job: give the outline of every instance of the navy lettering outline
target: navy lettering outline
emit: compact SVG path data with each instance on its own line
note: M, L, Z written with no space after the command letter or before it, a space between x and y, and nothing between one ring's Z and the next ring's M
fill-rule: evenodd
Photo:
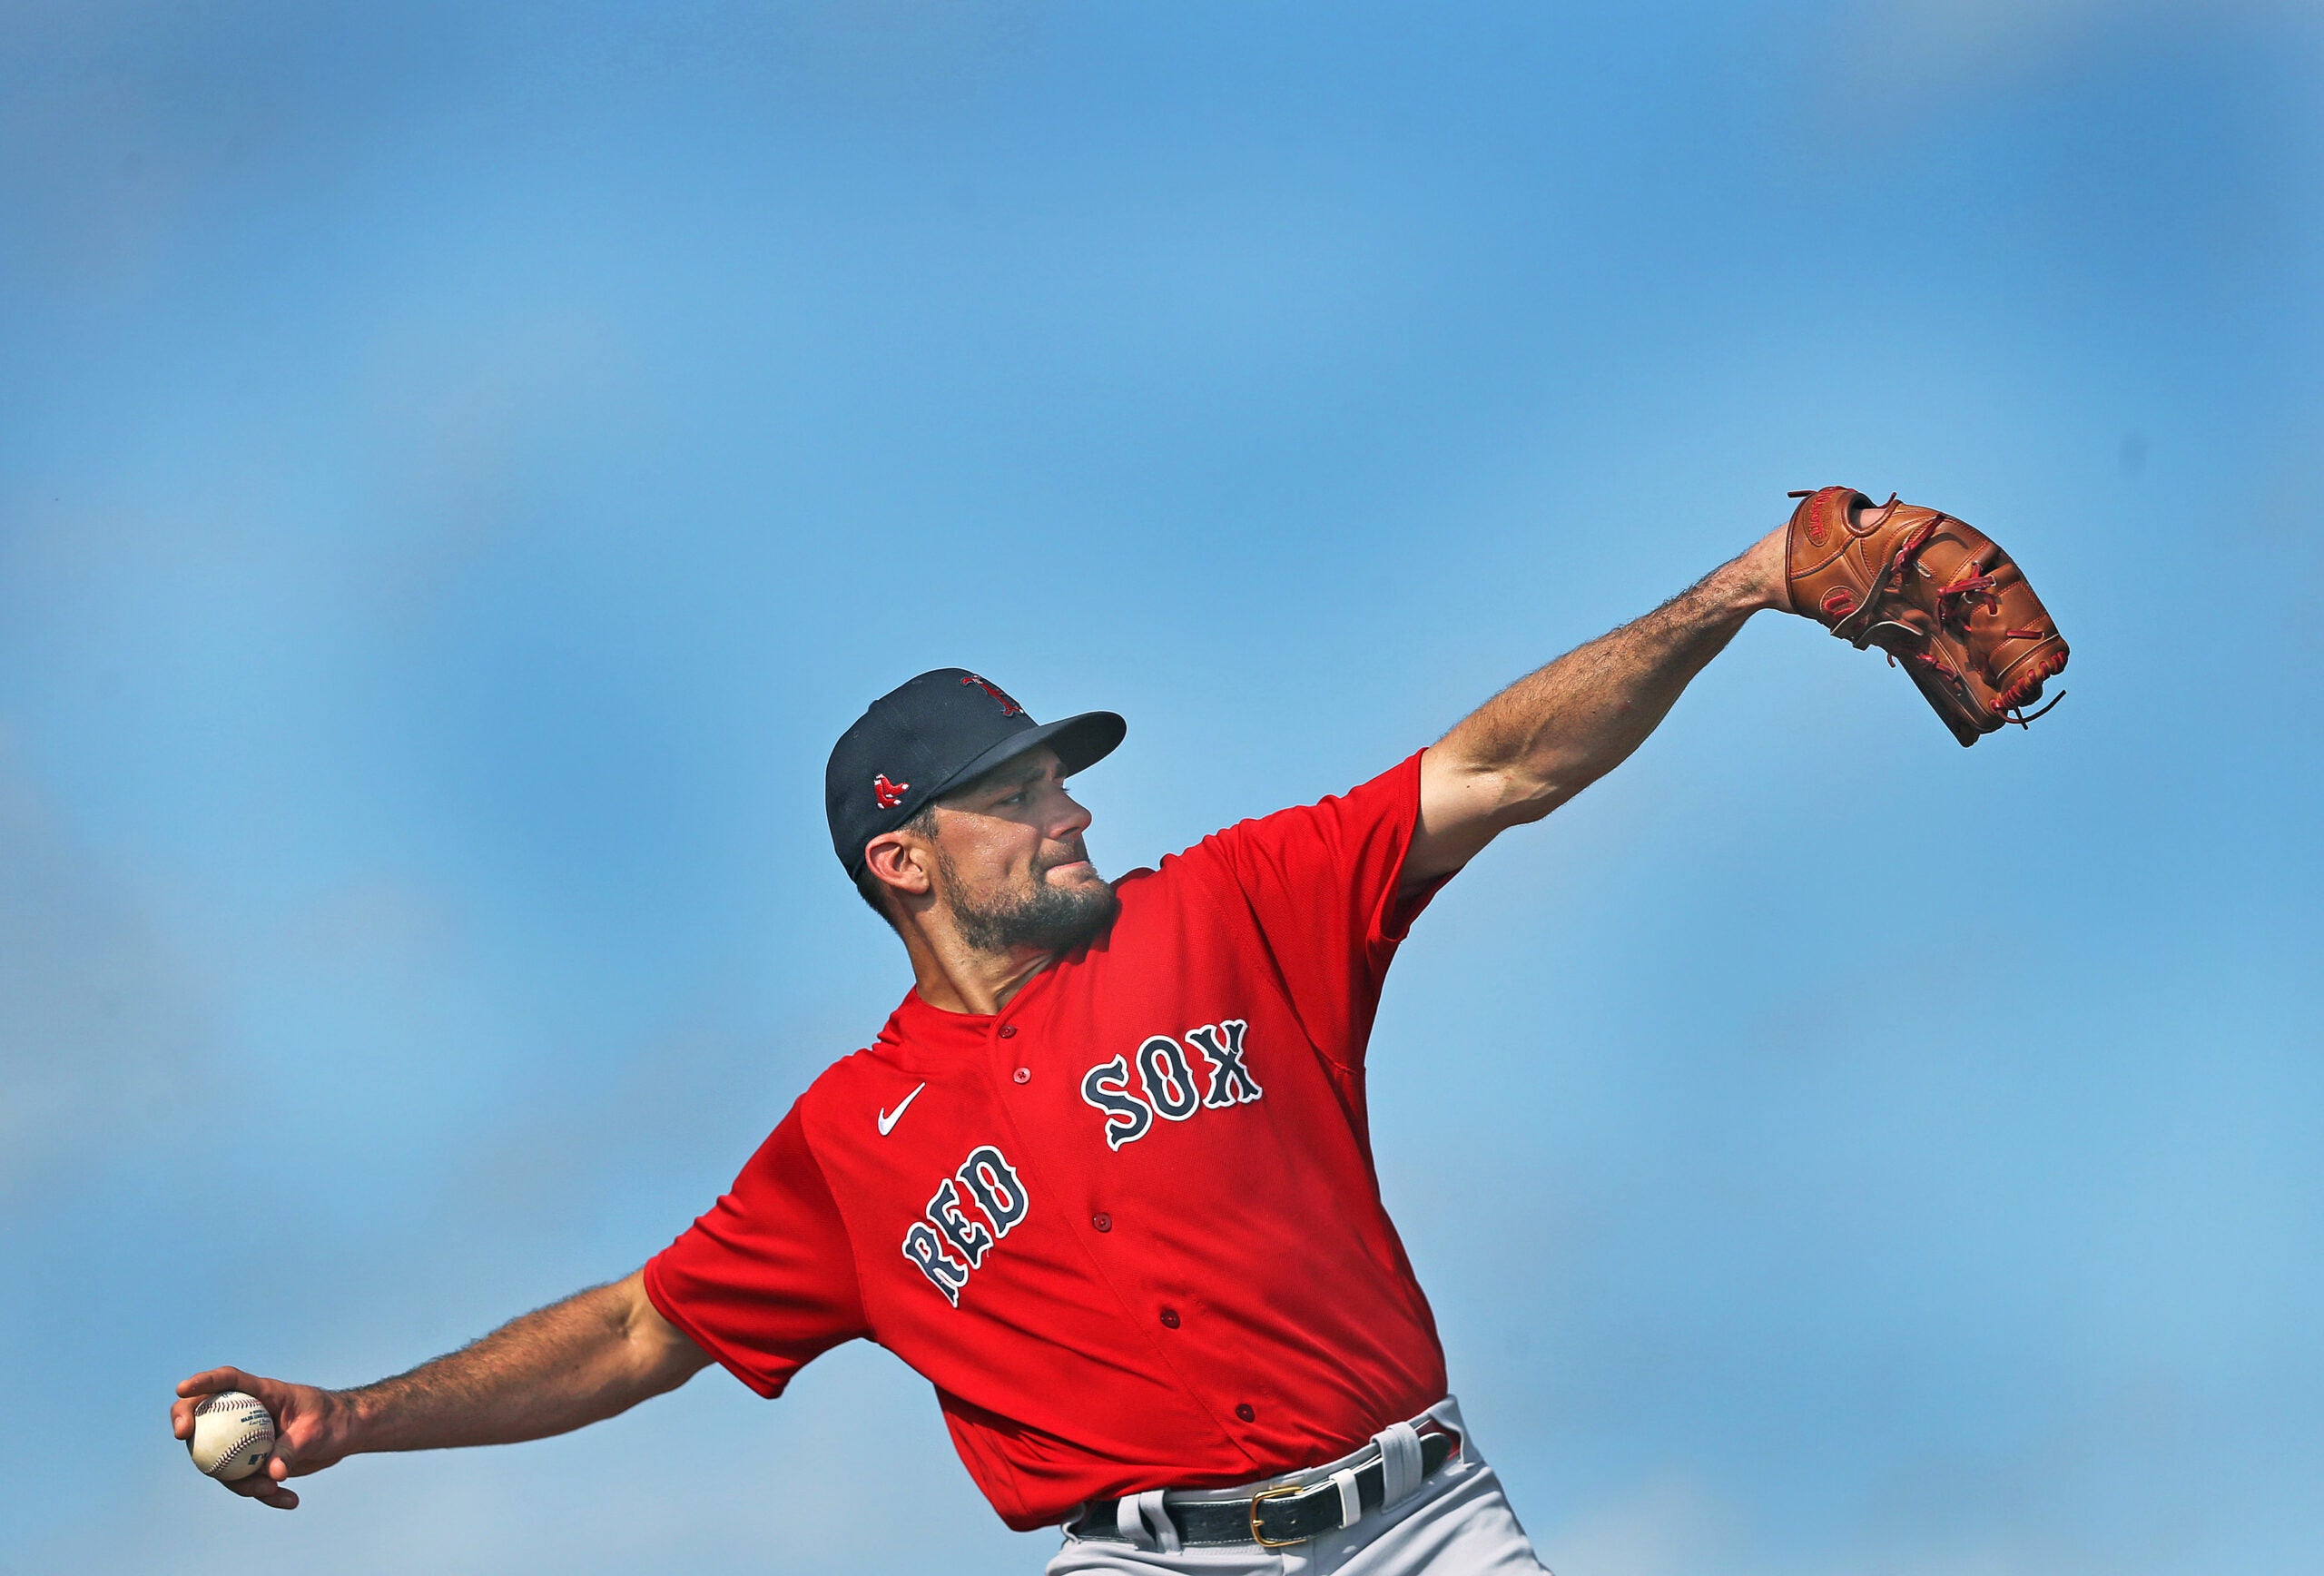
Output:
M1137 1064L1145 1098L1157 1115L1173 1121L1184 1121L1202 1104L1192 1068L1177 1039L1158 1035L1148 1038L1137 1049Z
M1120 1055L1090 1069L1082 1080L1080 1093L1086 1103L1106 1114L1105 1135L1109 1149L1116 1150L1145 1135L1154 1120L1154 1110L1128 1088L1128 1069L1126 1059Z
M994 1240L992 1234L960 1212L960 1197L954 1178L949 1177L939 1186L924 1214L957 1254L972 1269L979 1266Z
M1024 1218L1029 1207L1029 1198L1016 1171L995 1147L985 1144L971 1153L957 1172L958 1178L970 1193L999 1237L1004 1237Z
M961 1287L966 1284L970 1271L948 1257L935 1230L924 1220L915 1220L906 1233L901 1245L902 1255L921 1271L932 1285L943 1294L950 1304L957 1308Z
M1211 1063L1211 1078L1202 1104L1213 1108L1254 1101L1263 1098L1264 1091L1244 1061L1246 1020L1224 1019L1215 1026L1205 1026L1187 1032L1187 1039L1201 1050Z

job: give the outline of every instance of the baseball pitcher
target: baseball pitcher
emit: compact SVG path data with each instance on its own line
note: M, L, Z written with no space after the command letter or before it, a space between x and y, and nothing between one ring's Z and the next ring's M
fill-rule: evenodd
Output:
M1787 524L1662 606L1516 681L1437 741L1344 794L1244 822L1110 882L1090 864L1073 779L1121 742L1125 721L1103 711L1040 724L1000 685L959 667L922 674L873 702L830 753L825 799L835 855L852 883L903 944L913 984L874 1039L815 1079L709 1209L635 1274L516 1320L464 1349L372 1385L336 1392L220 1367L182 1382L172 1414L182 1439L202 1396L245 1390L273 1413L280 1432L265 1470L228 1487L284 1510L299 1503L289 1482L362 1453L510 1443L576 1429L679 1385L713 1363L771 1399L814 1356L848 1339L874 1338L932 1383L963 1463L1009 1526L1064 1530L1049 1572L1497 1572L1542 1570L1452 1394L1432 1312L1379 1194L1370 1142L1364 1069L1385 970L1434 893L1505 830L1545 817L1636 751L1690 681L1760 609L1799 612L1899 663L1965 744L2024 714L2067 653L2039 600L1991 539L1945 514L1830 488L1806 497Z

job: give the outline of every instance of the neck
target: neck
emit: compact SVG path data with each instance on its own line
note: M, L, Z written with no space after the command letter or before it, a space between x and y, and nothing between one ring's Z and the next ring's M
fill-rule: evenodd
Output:
M914 969L916 991L928 1005L956 1013L988 1015L997 1012L1027 982L1055 960L1054 952L1023 948L994 952L969 948L948 924L928 922L936 916L908 916L901 933Z

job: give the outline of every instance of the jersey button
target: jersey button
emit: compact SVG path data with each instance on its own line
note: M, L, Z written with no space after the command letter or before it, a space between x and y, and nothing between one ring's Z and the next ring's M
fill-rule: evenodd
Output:
M1236 1405L1235 1413L1240 1421L1247 1423L1256 1421L1256 1411L1247 1402Z
M998 1030L1000 1038L1006 1039L1014 1037L1018 1031L1014 1024L1003 1024Z
M1020 1085L1028 1083L1031 1076L1029 1069L1020 1067L1016 1069L1012 1076L1015 1082Z
M1176 1329L1180 1326L1181 1319L1177 1311L1174 1308L1166 1306L1160 1310L1160 1322L1166 1328Z
M1113 1224L1109 1214L1105 1212L1098 1212L1091 1216L1091 1224L1094 1229L1101 1233L1110 1232Z

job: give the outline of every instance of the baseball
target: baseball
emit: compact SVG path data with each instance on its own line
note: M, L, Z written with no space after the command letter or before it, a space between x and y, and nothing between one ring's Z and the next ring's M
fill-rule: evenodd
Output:
M277 1434L272 1418L257 1398L242 1392L226 1392L204 1397L194 1409L194 1430L187 1441L188 1452L198 1470L221 1481L235 1481L259 1470L268 1457Z

